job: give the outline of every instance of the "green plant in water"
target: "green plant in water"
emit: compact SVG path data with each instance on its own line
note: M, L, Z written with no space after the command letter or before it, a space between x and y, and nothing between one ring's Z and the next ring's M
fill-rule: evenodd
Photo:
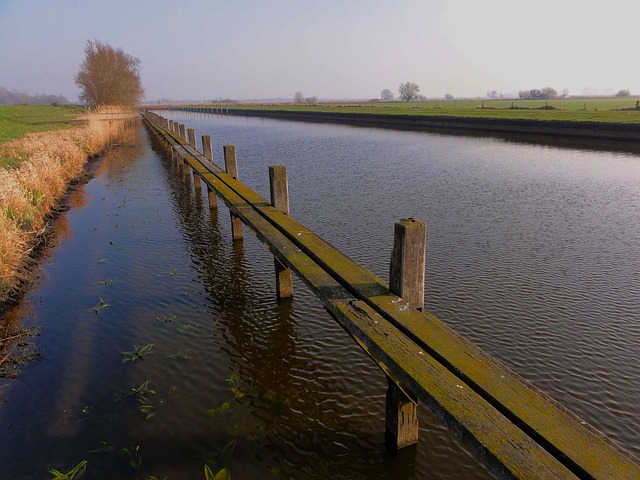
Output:
M97 262L98 265L103 264L107 262L107 258L102 258L101 260L100 258Z
M115 282L111 279L107 279L105 280L96 282L96 285L103 285L109 287L113 285L114 283Z
M140 348L134 345L134 350L130 351L120 352L124 357L121 363L132 362L132 363L138 360L143 360L145 355L151 354L154 343L150 343Z
M139 411L143 413L145 415L145 419L147 420L151 418L155 415L155 407L152 405L144 405L140 406Z
M209 466L205 464L204 467L205 480L231 480L231 475L227 468L223 468L214 475L212 471Z
M52 479L65 480L74 480L78 479L85 473L87 464L87 460L83 460L80 462L67 473L63 473L58 470L53 468L49 469L49 473L53 475Z
M182 334L185 334L192 330L198 329L198 325L196 325L189 323L184 323L179 327L178 328L178 332Z
M89 451L90 454L94 454L109 453L114 451L115 449L116 448L110 445L105 441L100 441L97 448Z
M191 349L183 349L176 353L167 355L166 358L176 360L187 360L191 359L191 354L190 356Z
M244 382L238 374L233 373L230 378L226 380L232 393L233 393L235 399L238 400L248 395L255 393L255 390Z
M176 319L176 315L169 316L165 315L162 317L157 316L155 319L157 321L162 321L166 323L170 323L174 321Z
M90 310L92 310L97 314L99 311L110 306L112 304L105 302L100 296L99 301L99 303Z
M207 413L213 416L217 415L218 413L223 414L229 410L230 410L232 406L230 402L223 402L218 409L214 408L207 410Z
M88 420L92 417L93 409L91 405L87 405L82 408L81 415L81 417L78 421L78 423L81 422Z
M122 449L123 452L127 453L129 460L129 464L133 467L131 468L137 469L141 467L142 461L142 457L140 453L140 445L135 445L137 446Z
M233 454L237 444L237 441L234 439L225 444L222 448L214 447L209 451L203 455L205 462L215 463L220 464L224 464L230 459Z
M144 382L138 387L132 387L131 389L133 397L142 403L145 403L147 400L147 395L156 393L155 390L149 388L149 382L148 380Z

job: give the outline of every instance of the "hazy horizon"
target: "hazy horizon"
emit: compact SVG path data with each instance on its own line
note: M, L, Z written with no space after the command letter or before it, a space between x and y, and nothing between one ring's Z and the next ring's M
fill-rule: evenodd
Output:
M426 98L442 98L446 93L458 98L483 97L490 91L517 96L518 91L548 87L574 95L611 95L624 88L640 95L640 66L631 54L640 5L621 0L592 5L574 0L542 0L521 8L506 0L479 2L464 0L337 1L303 2L290 0L225 2L197 0L170 2L166 0L112 1L105 2L72 0L0 0L0 86L29 94L62 95L75 102L79 92L73 80L83 59L86 40L97 39L140 59L145 101L228 98L237 100L291 98L296 91L323 99L377 99L384 88L397 95L400 82L417 82Z

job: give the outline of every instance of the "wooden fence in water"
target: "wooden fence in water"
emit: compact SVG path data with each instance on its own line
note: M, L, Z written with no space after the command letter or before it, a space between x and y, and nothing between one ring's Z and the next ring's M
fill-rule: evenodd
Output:
M202 135L201 152L197 150L195 130L151 112L143 112L146 124L171 152L172 158L179 162L185 175L192 175L197 189L205 183L211 208L217 208L218 198L230 209L233 239L242 240L244 223L274 256L277 295L282 298L293 294L291 272L295 273L322 302L331 315L371 357L387 376L389 386L386 398L386 439L390 450L415 444L418 439L417 403L422 401L461 438L498 477L537 479L640 479L640 461L466 339L457 334L434 316L423 310L426 225L422 222L406 218L395 225L389 285L330 245L289 216L286 169L283 165L269 168L271 197L268 201L239 181L234 145L223 146L225 169L214 162L210 135Z

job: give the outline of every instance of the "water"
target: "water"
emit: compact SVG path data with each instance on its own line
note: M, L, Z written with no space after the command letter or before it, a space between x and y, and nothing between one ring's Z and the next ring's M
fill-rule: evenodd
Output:
M143 130L137 146L122 149L99 162L95 178L74 194L71 210L56 223L55 246L41 269L41 279L10 318L46 327L34 344L47 358L28 365L16 380L0 379L0 478L49 478L48 467L66 471L85 458L88 462L87 478L203 478L204 463L215 472L227 467L234 478L492 478L489 472L422 406L419 411L421 429L419 446L391 457L383 449L385 377L297 280L292 301L275 300L272 257L249 232L242 243L232 243L227 209L210 212L205 195L197 194ZM395 221L411 215L428 223L426 301L428 310L637 455L640 451L640 252L640 155L519 143L504 140L172 112L166 116L213 137L215 159L220 162L223 143L236 144L241 179L268 198L268 165L287 164L292 216L386 280ZM151 353L131 362L131 353L151 343Z

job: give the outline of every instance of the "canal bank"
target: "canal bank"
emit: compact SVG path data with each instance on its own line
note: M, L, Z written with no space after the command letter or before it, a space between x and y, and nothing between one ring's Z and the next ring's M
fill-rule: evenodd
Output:
M198 106L173 106L172 109L186 111L209 113L223 113L227 115L281 119L300 121L333 123L351 125L429 131L443 133L469 133L477 135L522 135L536 138L564 138L586 140L600 142L627 142L640 143L640 124L619 124L602 122L482 118L442 116L353 113L344 113L264 109L254 108L235 108Z

